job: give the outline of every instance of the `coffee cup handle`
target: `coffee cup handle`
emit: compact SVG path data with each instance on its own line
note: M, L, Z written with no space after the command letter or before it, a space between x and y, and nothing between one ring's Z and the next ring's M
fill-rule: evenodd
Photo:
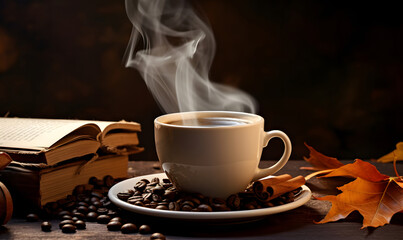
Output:
M291 142L287 135L283 132L278 130L273 130L268 132L264 132L263 144L263 148L267 146L269 141L273 138L276 137L280 138L283 141L284 145L284 152L282 156L278 162L272 166L267 168L262 169L258 168L253 179L253 181L255 181L259 179L273 174L280 170L287 162L289 159L291 154L292 148Z

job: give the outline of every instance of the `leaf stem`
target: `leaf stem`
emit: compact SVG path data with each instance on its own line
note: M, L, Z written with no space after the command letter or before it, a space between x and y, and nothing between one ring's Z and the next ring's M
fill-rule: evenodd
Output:
M397 163L397 157L395 153L395 151L393 151L393 157L394 155L393 161L393 165L396 176L396 177L400 178L400 176L397 170L396 161Z
M325 169L327 170L323 170L312 173L306 176L305 179L307 181L313 177L318 176L316 175L326 174L331 172L335 169Z

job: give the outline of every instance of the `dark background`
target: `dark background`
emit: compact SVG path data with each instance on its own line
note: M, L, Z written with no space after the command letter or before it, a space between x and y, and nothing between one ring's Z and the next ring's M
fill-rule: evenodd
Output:
M402 140L403 66L402 62L403 24L401 9L396 5L384 2L354 1L298 1L240 0L230 1L200 0L194 2L196 8L204 14L213 29L217 43L217 51L210 75L213 81L229 84L245 90L258 100L260 107L258 113L266 119L266 129L281 129L289 135L293 143L292 159L300 159L309 153L302 143L306 142L325 154L343 159L360 158L364 159L377 158L393 150L397 142ZM122 60L131 31L131 24L126 15L123 1L91 0L86 1L50 0L38 1L18 0L12 1L0 0L0 115L24 117L93 119L102 120L133 120L142 124L141 143L147 150L137 157L146 160L156 160L153 138L153 119L162 113L136 70L125 68ZM276 139L263 154L263 159L277 159L281 154L282 144Z

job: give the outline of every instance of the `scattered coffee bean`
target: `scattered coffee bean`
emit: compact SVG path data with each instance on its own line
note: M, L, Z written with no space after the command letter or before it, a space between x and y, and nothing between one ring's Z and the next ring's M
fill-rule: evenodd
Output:
M150 238L150 239L155 240L164 240L166 239L165 235L164 235L161 233L153 233Z
M47 221L43 221L45 222L42 222L41 226L41 230L45 232L50 232L52 227L51 223Z
M107 229L110 231L117 231L121 229L122 225L123 224L119 221L110 221L107 225Z
M114 217L109 221L113 222L112 221L122 222L122 218L120 217Z
M128 223L124 224L121 228L121 232L125 234L132 233L138 232L137 231L137 226L135 224L131 223Z
M88 211L91 212L96 212L97 211L97 207L93 205L91 205L88 207Z
M103 208L98 208L97 211L98 214L101 215L107 215L107 214L109 210L107 208L101 207Z
M141 225L139 228L139 233L142 234L147 234L151 233L151 227L148 225Z
M106 224L110 221L111 217L107 215L99 215L97 218L97 222L102 224Z
M62 232L65 233L75 233L76 231L76 227L74 225L70 224L66 224L62 226Z
M63 226L67 224L69 224L74 225L74 221L72 220L64 220L59 223L59 227L61 230Z
M26 216L26 220L29 222L35 222L39 220L39 219L38 215L34 213L31 213Z
M89 212L86 216L87 221L94 222L97 220L98 214L95 212Z
M103 180L105 186L109 188L113 186L114 182L114 178L112 176L108 175L104 177Z
M86 216L82 213L77 211L78 212L74 212L73 215L73 217L77 217L79 219L84 219L85 217Z
M69 215L63 215L61 218L61 220L72 220L73 217Z
M60 211L58 214L59 217L61 218L66 215L71 215L71 212L70 211L62 210L64 211Z
M86 223L82 220L77 220L75 223L76 228L80 230L86 229Z

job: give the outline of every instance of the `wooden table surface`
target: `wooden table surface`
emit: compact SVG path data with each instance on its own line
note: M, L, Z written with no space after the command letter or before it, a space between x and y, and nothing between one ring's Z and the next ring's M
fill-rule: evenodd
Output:
M347 219L325 224L316 224L312 222L321 220L331 206L328 202L316 200L312 198L308 203L296 209L274 215L270 215L263 219L249 223L225 225L213 225L175 221L159 219L154 219L152 227L158 231L164 233L168 239L287 239L383 239L403 239L403 213L395 214L390 224L377 228L360 229L362 224L362 218L357 212L353 212ZM14 217L4 226L0 226L0 239L127 239L149 239L151 235L131 234L126 234L108 231L105 224L87 223L87 230L78 230L75 234L63 234L58 227L58 220L51 221L54 229L50 232L42 232L40 226L41 222L28 222L23 218ZM336 186L343 183L343 179L338 178L331 181L326 181L315 179L308 181L307 185L313 192L315 196L337 193ZM129 162L129 174L136 176L160 172L162 171L154 167L159 165L155 162L143 161ZM294 176L300 175L307 176L311 171L300 170L299 167L309 165L304 161L291 161L277 174L288 173ZM376 166L382 173L394 176L393 164L377 164ZM261 167L271 165L274 161L262 161ZM399 163L398 170L403 175L403 164ZM141 222L143 216L137 216ZM353 161L342 161L347 164Z

